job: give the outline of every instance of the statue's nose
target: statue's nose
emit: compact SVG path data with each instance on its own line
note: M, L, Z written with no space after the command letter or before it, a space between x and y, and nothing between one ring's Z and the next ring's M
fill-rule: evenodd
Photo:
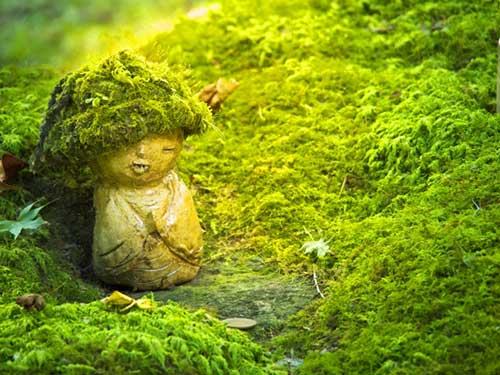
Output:
M145 146L141 145L137 148L136 154L138 157L143 158L144 156L144 147Z

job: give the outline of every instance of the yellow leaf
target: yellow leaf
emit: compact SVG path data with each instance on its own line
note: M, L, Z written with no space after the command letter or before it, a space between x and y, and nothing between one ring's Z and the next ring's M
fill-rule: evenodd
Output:
M147 299L138 299L140 300L136 300L136 302L137 306L141 309L150 309L154 308L153 303L151 300Z
M132 298L120 292L116 291L114 291L111 295L102 299L101 302L112 305L128 305L136 301Z
M153 302L149 299L143 298L136 300L118 291L114 291L111 295L102 299L101 302L112 305L117 306L126 306L120 311L126 311L130 309L134 306L136 306L141 309L150 309L154 308Z

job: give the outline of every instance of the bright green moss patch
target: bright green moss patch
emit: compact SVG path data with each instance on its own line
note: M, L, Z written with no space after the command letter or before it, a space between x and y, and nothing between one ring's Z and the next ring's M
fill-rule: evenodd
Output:
M500 351L499 270L497 242L500 212L498 183L500 118L492 113L495 105L496 28L498 15L487 2L404 3L368 2L310 2L310 7L277 1L265 12L248 3L229 4L205 23L184 21L172 33L161 36L142 51L153 59L192 64L199 80L211 80L218 75L233 76L242 84L218 117L223 133L207 133L201 142L193 138L180 163L181 170L194 184L210 252L257 253L286 271L301 271L311 275L314 261L319 282L327 298L318 301L292 319L289 332L274 342L284 352L306 357L301 373L498 373L495 356ZM305 257L300 245L309 240L308 231L316 239L330 239L331 253L321 261Z
M0 69L0 152L9 152L21 158L28 160L39 138L39 127L43 114L46 109L46 102L51 90L50 86L55 84L57 75L56 71L48 68L22 68L7 66Z
M220 322L208 316L202 311L191 314L174 304L157 307L151 311L132 311L125 314L106 307L100 301L86 305L68 304L54 306L48 305L42 312L27 312L15 304L2 305L0 312L0 370L10 373L67 374L129 374L135 372L153 374L272 374L284 373L271 370L269 359L259 346L251 342L245 334L235 330L228 329Z
M394 1L282 1L258 2L225 0L221 10L204 21L183 19L172 32L162 34L140 51L150 60L189 67L201 87L220 77L235 77L242 85L227 101L216 122L222 131L208 131L201 137L188 139L178 167L185 180L190 182L205 232L206 259L230 261L257 257L265 261L265 270L299 274L312 281L313 269L324 295L290 319L287 331L269 343L271 348L304 361L297 374L497 374L500 345L500 263L498 253L498 229L500 225L500 189L497 181L500 168L500 117L494 113L496 49L499 15L489 1ZM128 358L140 367L145 355L132 321L124 322L99 308L99 314L111 322L108 331L96 319L100 341L85 343L102 351L97 358ZM329 240L330 251L322 260L305 255L301 245L312 238ZM101 341L115 326L132 331L106 352ZM44 347L30 355L29 369L59 360L54 351L44 357ZM163 341L149 353L164 353L146 358L154 369L170 354L170 343ZM98 90L84 104L93 112L108 105ZM65 305L47 311L47 315L73 308L81 321L91 306ZM84 360L66 364L76 371L92 370L95 363ZM148 335L158 316L147 312L140 317ZM215 275L205 291L224 289L224 277ZM208 297L187 286L196 303ZM245 274L241 272L226 278L236 284ZM228 336L220 333L206 338L218 342ZM8 354L9 367L15 365L15 351ZM197 367L182 367L193 372L210 373ZM183 356L173 355L172 363L182 363ZM50 324L62 326L62 314ZM11 305L3 305L10 314L17 310ZM91 358L89 352L82 349L82 358ZM179 338L188 333L176 327ZM186 329L191 327L184 320L179 323ZM182 294L182 285L172 295ZM10 324L18 315L8 315ZM8 272L20 272L17 265Z
M186 85L182 72L176 73L164 64L147 63L139 57L129 52L121 52L94 66L87 66L74 73L70 73L57 85L52 94L44 123L41 129L41 136L37 159L42 165L41 169L54 169L59 172L67 171L74 176L81 174L84 167L97 157L138 142L148 134L163 134L181 128L185 136L202 132L210 125L211 115L208 107L194 96Z

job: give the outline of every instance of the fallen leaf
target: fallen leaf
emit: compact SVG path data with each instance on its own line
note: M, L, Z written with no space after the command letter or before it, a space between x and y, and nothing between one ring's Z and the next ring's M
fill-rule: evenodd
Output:
M25 168L28 164L22 160L8 153L4 153L0 162L0 193L4 191L11 190L16 190L20 188L6 183L7 179L8 180L15 177L21 169Z
M135 300L134 299L120 292L116 291L115 291L110 295L100 300L104 303L106 304L117 305L127 305L133 302Z
M29 165L24 161L11 154L3 153L0 165L0 182L4 182L17 176L18 172Z
M141 309L152 309L154 308L153 303L150 299L142 298L141 299L135 300L137 306Z
M221 77L215 84L211 84L204 87L198 94L198 98L206 103L210 107L213 112L217 112L221 107L222 103L239 87L239 83L233 79L228 80Z

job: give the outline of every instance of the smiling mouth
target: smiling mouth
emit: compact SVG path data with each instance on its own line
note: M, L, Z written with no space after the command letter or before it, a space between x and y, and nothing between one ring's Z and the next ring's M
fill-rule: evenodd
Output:
M143 174L149 171L150 167L150 165L146 163L142 163L134 161L131 165L131 169L137 174Z

